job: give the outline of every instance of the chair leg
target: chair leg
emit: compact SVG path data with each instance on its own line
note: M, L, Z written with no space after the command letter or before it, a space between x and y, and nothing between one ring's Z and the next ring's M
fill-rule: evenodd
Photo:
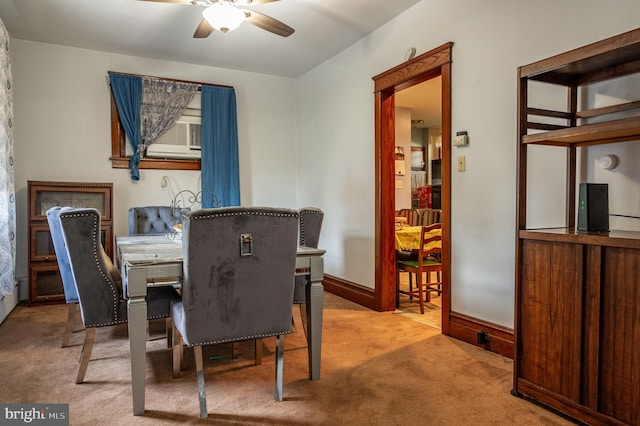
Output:
M426 301L429 302L430 302L430 293L431 293L430 289L430 285L431 279L430 278L431 272L427 272L426 283L425 287L426 293Z
M411 301L413 298L413 283L412 278L413 274L410 272L408 272L409 278L409 297Z
M206 392L204 379L202 347L199 345L194 346L194 351L196 366L196 374L198 385L199 396L200 412L200 418L207 418L208 416L206 402Z
M421 314L424 314L424 299L423 288L422 277L422 273L417 273L416 276L416 284L418 288L419 299L420 311Z
M263 340L261 339L254 339L255 353L255 365L261 365L262 363L262 356Z
M396 277L395 294L396 303L395 305L396 309L399 309L400 305L400 268L399 263L396 259L396 270L395 279Z
M85 340L81 354L80 365L76 381L76 384L80 384L83 383L85 374L87 369L95 339L96 329L94 328L87 328L85 335Z
M172 342L173 374L174 379L179 378L180 376L180 371L184 368L183 363L183 345L182 338L180 334L174 325L172 328Z
M61 347L68 347L71 335L74 330L75 325L77 321L79 310L79 304L75 303L68 303L68 316L62 342Z
M284 345L284 335L277 335L276 338L276 393L275 397L276 401L282 401L283 397L283 367Z

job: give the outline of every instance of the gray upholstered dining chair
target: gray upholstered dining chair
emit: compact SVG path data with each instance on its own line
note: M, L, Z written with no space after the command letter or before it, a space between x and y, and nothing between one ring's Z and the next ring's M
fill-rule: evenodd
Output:
M183 214L189 211L189 208L173 208L169 206L145 206L143 207L131 207L129 210L128 222L130 235L143 234L163 234L172 232L173 226L181 223Z
M69 259L65 245L60 222L59 211L62 207L56 206L47 211L47 218L58 265L63 285L63 290L68 309L68 316L62 341L61 347L65 347L69 346L70 337L73 332L78 321L79 311L78 296L73 276Z
M319 241L323 220L324 213L321 209L314 207L306 207L298 209L299 217L299 246L318 248ZM305 336L307 336L306 317L306 285L308 280L308 276L296 276L294 290L294 303L299 305Z
M58 241L54 246L57 257L65 257L57 250L64 249L69 260L71 275L77 292L82 320L86 330L84 343L76 383L83 383L95 339L95 328L127 323L127 300L124 295L119 273L104 250L100 238L100 213L97 209L64 207L52 212L51 217L54 222L59 221L61 232L64 242ZM180 296L172 286L149 287L147 297L147 319L170 318L170 303L175 300L179 300ZM51 235L58 240L60 235Z
M172 314L174 325L173 346L173 363L174 377L178 377L182 366L183 344L194 349L200 406L200 417L207 418L206 395L202 349L204 345L235 342L272 336L276 336L276 400L282 400L284 334L291 333L291 313L297 245L298 212L294 210L262 207L228 207L196 210L184 217L182 235L184 272L181 301L172 303Z

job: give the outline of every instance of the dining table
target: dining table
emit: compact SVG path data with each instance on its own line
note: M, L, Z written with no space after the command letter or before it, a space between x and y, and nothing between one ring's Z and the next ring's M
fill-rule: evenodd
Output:
M123 291L128 299L128 326L130 350L133 415L143 415L145 411L146 344L147 340L147 305L145 300L148 286L174 284L178 285L182 282L183 270L183 254L181 233L171 233L162 235L138 235L116 236L116 258L122 275ZM297 250L295 275L307 276L306 295L307 306L306 317L309 376L310 380L319 380L320 374L324 289L322 284L323 274L323 256L326 250L299 246Z
M395 250L398 252L404 252L417 251L420 247L420 237L422 226L402 226L396 227L395 234ZM441 228L435 228L427 233L427 237L441 235ZM441 241L439 240L430 243L434 246L441 246Z

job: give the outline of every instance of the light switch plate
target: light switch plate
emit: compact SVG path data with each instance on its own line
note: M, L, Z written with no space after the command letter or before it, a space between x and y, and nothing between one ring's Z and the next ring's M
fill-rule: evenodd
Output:
M458 156L457 159L458 168L458 172L462 172L466 171L466 160L465 156Z

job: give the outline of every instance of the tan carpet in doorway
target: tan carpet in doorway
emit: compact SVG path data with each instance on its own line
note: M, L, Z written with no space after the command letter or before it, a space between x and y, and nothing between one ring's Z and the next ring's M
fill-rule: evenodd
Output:
M442 322L441 297L432 291L429 303L425 301L424 308L424 314L420 314L419 302L417 298L412 298L403 294L400 295L400 304L394 313L420 323L426 325L440 329ZM409 274L404 272L400 274L400 288L407 291L409 290ZM434 272L431 279L436 280L436 275Z
M274 402L274 378L273 339L266 340L263 366L253 366L251 345L243 345L239 359L229 359L229 347L209 347L204 350L209 418L198 419L198 403L192 350L185 351L187 369L179 380L172 379L170 352L161 336L163 323L151 325L154 339L148 343L146 413L144 417L132 417L129 356L126 326L99 329L85 384L75 385L83 332L73 335L71 348L59 348L66 315L66 306L17 307L0 327L0 382L0 403L69 403L71 425L153 425L160 424L277 425L564 425L570 422L530 402L511 396L512 361L442 335L440 331L393 313L374 312L330 294L325 295L322 376L317 382L308 380L307 355L298 310L294 309L298 331L286 338L284 401ZM209 360L213 355L223 355L221 360Z

